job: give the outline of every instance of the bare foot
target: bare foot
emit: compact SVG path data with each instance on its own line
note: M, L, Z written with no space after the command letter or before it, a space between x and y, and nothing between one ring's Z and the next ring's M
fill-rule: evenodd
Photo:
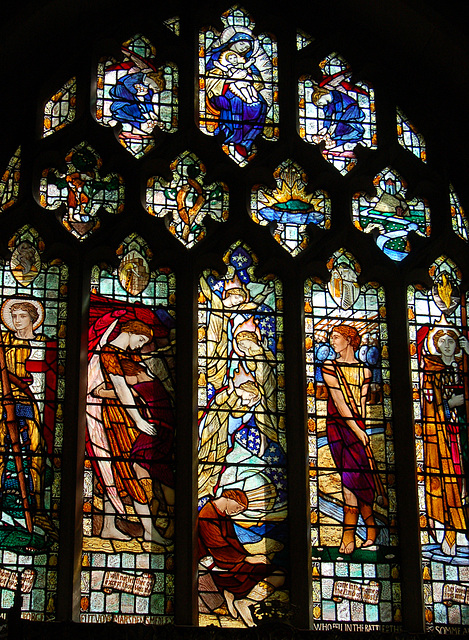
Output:
M228 609L230 613L233 618L237 618L238 616L238 612L235 607L234 604L234 595L231 593L225 590L224 592L224 596L227 604Z
M238 611L246 625L249 627L255 626L249 606L252 604L252 600L244 599L234 601L234 606Z
M124 533L117 529L114 523L109 523L105 521L103 527L101 531L100 537L104 539L118 540L127 541L131 540L131 536Z

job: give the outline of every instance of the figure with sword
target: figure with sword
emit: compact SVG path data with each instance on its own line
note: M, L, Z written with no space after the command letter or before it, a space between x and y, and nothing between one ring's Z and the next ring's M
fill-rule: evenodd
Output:
M0 399L2 406L0 425L0 498L2 527L12 531L23 530L21 538L26 548L32 550L38 546L45 546L59 536L44 507L44 489L46 478L46 461L47 447L41 419L46 399L45 373L47 366L45 359L47 337L34 333L44 320L44 309L39 301L29 298L18 298L5 301L1 310L2 321L7 330L0 332ZM13 542L15 537L10 535L7 539Z

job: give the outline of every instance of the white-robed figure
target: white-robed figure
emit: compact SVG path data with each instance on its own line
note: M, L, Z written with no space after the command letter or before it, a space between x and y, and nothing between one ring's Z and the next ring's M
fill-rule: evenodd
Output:
M201 462L199 470L199 497L212 496L227 486L241 488L249 494L250 504L266 514L271 508L278 494L270 464L280 463L282 454L274 455L280 447L278 443L278 429L276 411L276 380L273 354L262 342L260 332L252 316L236 326L232 344L232 355L227 364L225 383L211 399L199 423L199 458ZM269 460L269 447L273 456Z

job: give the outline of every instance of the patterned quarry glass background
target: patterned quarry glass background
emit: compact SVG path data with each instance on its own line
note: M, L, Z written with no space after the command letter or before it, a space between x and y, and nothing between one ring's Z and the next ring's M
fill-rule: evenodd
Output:
M450 185L449 195L450 197L451 215L452 227L454 232L458 234L461 238L467 242L469 239L469 221L468 221L464 210L462 207L458 197L452 185Z
M21 156L21 147L18 148L10 160L0 180L0 213L14 204L18 197L20 176Z
M228 274L222 277L215 272L205 271L200 279L199 302L199 457L198 480L199 512L199 624L227 627L251 626L273 618L282 618L288 615L286 450L283 345L282 299L280 282L272 276L256 277L257 258L239 241L224 256Z
M360 267L352 255L340 250L329 259L330 282L326 284L315 278L305 281L305 323L311 512L313 629L326 630L330 622L337 623L335 628L345 631L357 631L352 623L366 623L360 630L399 629L401 618L398 545L396 529L396 507L392 413L390 395L385 298L383 289L376 284L358 285Z
M299 96L299 134L307 142L313 144L323 143L322 153L324 158L331 163L344 175L354 167L357 161L354 150L358 144L375 150L377 143L375 116L374 91L369 84L362 82L351 82L352 70L346 61L337 53L332 53L319 63L323 77L318 83L310 76L302 76L299 80L298 90Z
M409 329L413 390L416 452L420 517L426 629L433 632L437 628L451 627L446 632L469 633L469 545L466 535L469 520L467 508L467 477L469 465L467 419L469 406L468 367L469 342L467 338L467 293L461 292L461 272L451 260L443 256L435 261L428 272L433 282L430 290L413 286L408 289Z
M75 119L76 111L76 78L72 77L57 93L55 93L46 104L44 108L43 133L43 138L55 133L69 124Z
M256 154L255 140L259 135L268 140L278 140L278 117L277 55L276 43L269 34L255 34L255 24L247 12L237 5L220 16L225 29L221 33L211 28L201 30L199 38L199 127L205 135L217 136L224 152L240 166L245 166Z
M87 622L109 622L163 624L172 622L174 583L173 569L174 503L174 470L175 334L175 282L170 270L151 271L149 265L152 255L144 241L134 234L125 240L118 250L120 265L113 271L101 266L93 269L90 313L86 448L84 480L81 620Z
M58 260L42 263L43 242L32 228L25 226L9 240L10 262L0 262L1 303L0 367L1 371L0 399L2 406L2 417L0 421L0 483L1 511L0 542L0 578L2 618L13 605L15 592L19 585L22 596L22 617L34 620L54 620L56 602L60 502L61 458L63 438L63 417L65 346L67 311L67 267Z
M416 127L410 122L400 109L396 110L398 140L400 145L412 153L418 158L424 162L426 162L426 146L424 138L418 131Z

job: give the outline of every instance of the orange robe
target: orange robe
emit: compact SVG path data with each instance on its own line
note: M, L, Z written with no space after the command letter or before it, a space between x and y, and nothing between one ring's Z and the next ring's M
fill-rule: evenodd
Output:
M118 398L104 398L103 403L102 416L111 451L114 458L113 464L116 487L121 497L129 496L134 500L142 504L148 501L143 489L139 483L132 468L131 452L134 444L141 432L135 424ZM131 353L109 344L103 347L100 357L106 389L114 389L109 375L125 376L120 363L125 359L140 363L141 359L139 354Z
M445 416L444 403L444 380L447 372L447 368L438 356L424 356L423 398L423 427L425 490L427 511L428 517L443 524L449 529L460 531L466 530L466 524L458 480L451 449L451 440L448 421Z

